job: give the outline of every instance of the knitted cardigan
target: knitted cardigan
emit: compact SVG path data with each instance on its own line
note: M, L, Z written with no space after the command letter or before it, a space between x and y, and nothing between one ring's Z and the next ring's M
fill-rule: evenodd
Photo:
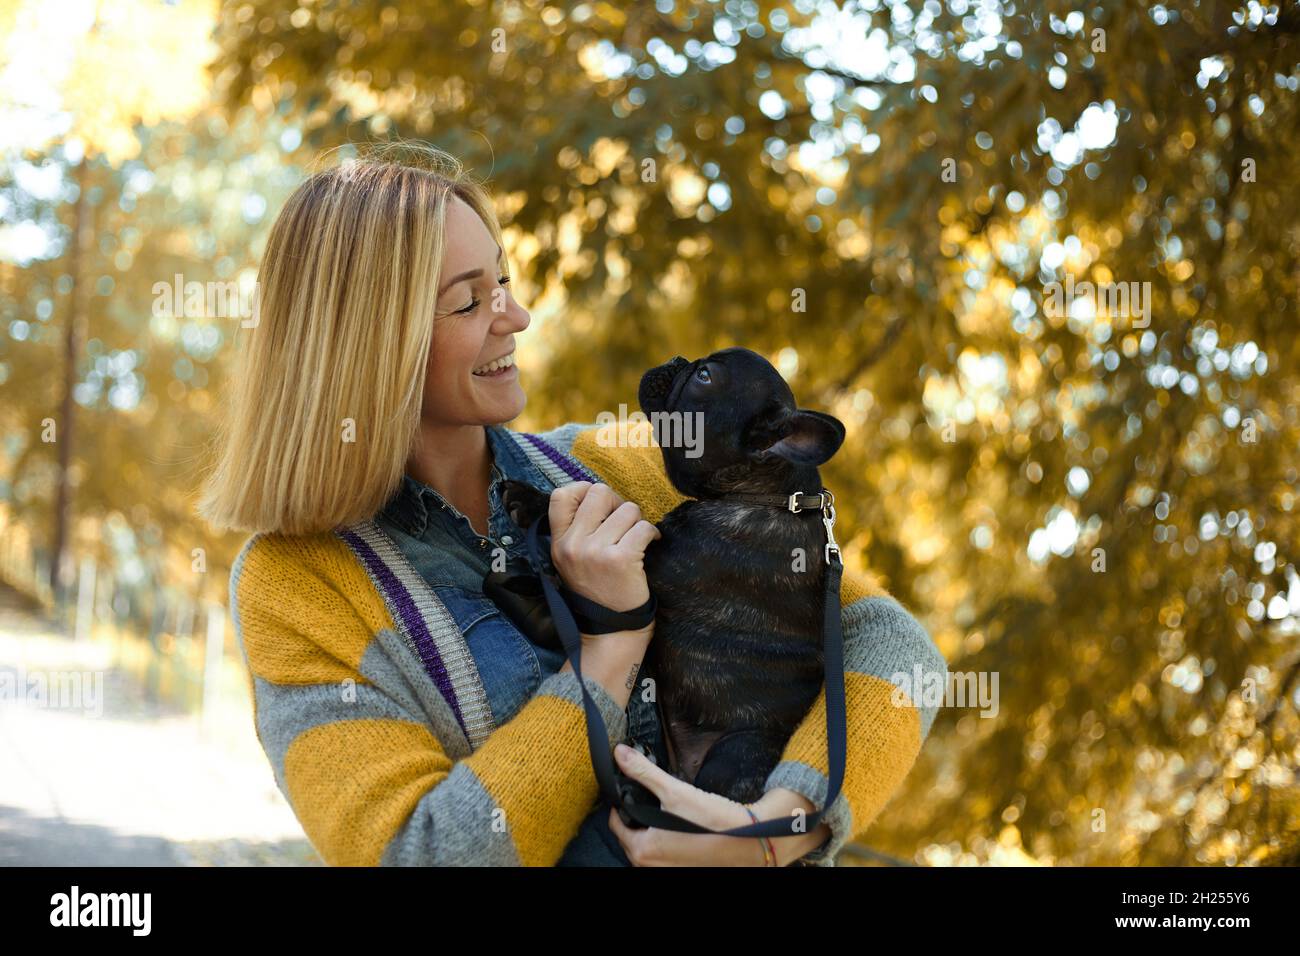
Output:
M319 856L330 865L554 865L598 798L577 678L570 670L543 679L534 695L509 721L496 728L472 655L452 616L388 537L370 520L331 532L305 536L254 534L243 547L230 574L231 613L249 674L255 729L278 784ZM842 791L825 820L833 831L829 842L804 859L832 866L837 849L869 826L910 769L934 717L934 706L917 706L890 681L917 669L946 672L945 662L924 630L896 601L862 575L845 568L841 593L846 675L848 754ZM658 446L608 442L598 426L570 423L540 435L508 433L556 486L577 480L603 481L656 522L684 499L668 481ZM788 743L765 787L794 789L821 809L828 787L824 689ZM584 679L604 718L611 746L626 737L627 715L599 684Z

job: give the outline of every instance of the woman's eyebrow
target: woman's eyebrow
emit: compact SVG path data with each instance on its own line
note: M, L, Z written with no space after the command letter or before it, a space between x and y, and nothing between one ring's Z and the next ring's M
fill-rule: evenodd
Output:
M439 298L450 288L460 282L469 279L477 278L483 275L483 269L479 268L464 272L456 276L443 285L438 294ZM505 256L499 244L498 243L498 261Z

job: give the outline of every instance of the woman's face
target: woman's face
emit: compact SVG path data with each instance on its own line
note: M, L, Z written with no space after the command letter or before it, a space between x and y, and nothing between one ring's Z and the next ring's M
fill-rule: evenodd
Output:
M474 374L477 369L514 352L513 334L529 326L530 314L515 301L506 284L510 278L500 272L501 252L486 226L469 205L454 195L448 203L444 248L434 328L423 394L422 419L427 424L482 425L505 423L519 416L527 403L515 365L493 375Z

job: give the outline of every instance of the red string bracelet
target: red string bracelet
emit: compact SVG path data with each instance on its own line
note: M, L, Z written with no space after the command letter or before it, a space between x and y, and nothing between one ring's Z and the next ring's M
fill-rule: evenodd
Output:
M764 855L765 866L774 866L778 865L774 848L770 842L770 838L759 836L757 838L763 851ZM759 822L749 805L742 805L754 824Z

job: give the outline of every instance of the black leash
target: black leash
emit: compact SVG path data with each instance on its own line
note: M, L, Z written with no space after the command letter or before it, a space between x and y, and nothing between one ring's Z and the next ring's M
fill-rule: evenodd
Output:
M641 627L653 619L655 604L653 596L641 607L627 612L614 612L565 588L550 558L549 516L537 520L528 529L527 540L530 562L542 582L544 594L566 654L578 679L585 711L588 742L593 768L604 799L624 817L640 824L678 832L711 833L744 837L774 837L805 833L816 827L840 793L846 761L847 737L840 593L843 566L833 534L835 515L833 496L826 488L819 493L784 495L733 495L735 499L782 507L794 513L820 511L827 538L825 550L823 650L826 700L829 782L823 809L804 815L792 814L790 818L761 821L718 832L656 807L623 798L606 728L599 711L581 676L581 639L577 620L566 599L575 605L584 622L583 631L591 635Z

